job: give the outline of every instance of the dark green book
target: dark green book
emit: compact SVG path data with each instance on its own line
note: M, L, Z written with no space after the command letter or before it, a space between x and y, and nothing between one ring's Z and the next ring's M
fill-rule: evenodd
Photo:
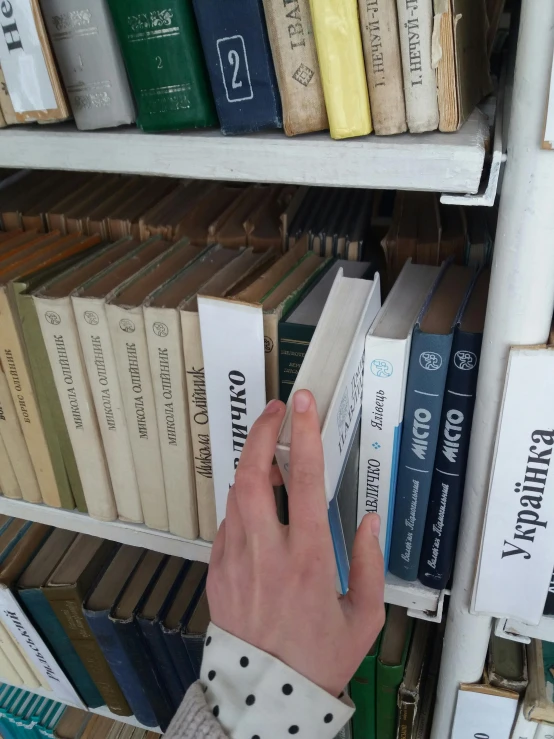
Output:
M389 606L385 626L383 631L377 664L376 715L377 739L395 739L398 720L398 707L397 703L398 691L404 677L404 671L412 633L413 620L408 617L406 609L396 606Z
M356 707L356 711L352 719L353 729L353 739L378 739L376 732L376 663L381 638L380 634L356 672L350 684L350 696Z
M191 0L108 0L138 109L137 123L144 131L157 131L216 126L218 121Z

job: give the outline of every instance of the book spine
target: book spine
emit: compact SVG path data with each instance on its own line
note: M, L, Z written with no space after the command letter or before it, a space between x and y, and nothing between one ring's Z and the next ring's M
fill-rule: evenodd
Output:
M379 539L387 570L389 558L399 459L411 337L406 340L388 340L373 336L366 336L362 402L362 412L357 522L359 526L366 513L378 513L381 519Z
M395 0L358 0L361 31L373 124L376 135L388 135L401 133L407 130L397 13Z
M365 657L350 683L350 696L355 705L356 709L352 720L354 736L366 739L377 739L376 732L376 656L369 655Z
M217 525L209 422L203 354L198 313L191 311L180 311L181 324L190 425L192 442L200 538L209 541L213 541L217 532Z
M417 709L417 704L412 701L405 701L399 695L399 714L397 735L398 739L410 739L413 735L415 721Z
M533 734L529 733L530 739L554 739L554 727L552 724L544 722L539 722L536 728L536 733ZM513 739L519 739L518 734L512 734ZM533 726L530 726L530 732L533 728ZM534 725L535 722L528 722Z
M134 105L127 78L123 61L110 14L104 0L92 0L84 10L77 0L42 0L41 8L78 129L86 130L110 127L133 123L135 119Z
M45 345L62 410L79 471L89 515L100 520L109 521L117 519L117 511L102 445L92 398L84 367L72 305L69 297L53 300L35 297L34 299Z
M372 130L372 125L358 14L357 0L346 0L338 4L333 0L310 0L311 13L327 111L329 119L331 137L338 139L369 134ZM337 33L337 28L341 28L341 33Z
M94 683L90 677L67 635L56 616L44 594L40 588L18 590L18 594L39 632L57 660L72 681L87 706L91 708L100 707L104 702Z
M554 615L554 570L551 577L551 578L547 596L544 608L544 615Z
M13 125L18 123L16 115L10 95L8 90L3 71L0 66L0 109L4 118L6 125Z
M26 363L24 351L14 319L5 286L0 291L0 354L9 388L36 475L43 502L54 507L61 507L61 502L58 484L50 456L41 419L39 414L37 402Z
M159 676L144 644L138 627L134 619L126 621L111 619L114 629L141 686L147 696L150 705L159 726L165 733L173 715L174 710L169 700Z
M131 711L117 682L93 634L83 613L81 601L77 589L63 588L63 592L56 588L46 587L43 591L60 623L69 638L109 709L114 713L121 716L131 716Z
M270 43L283 109L283 125L285 132L289 136L328 129L328 122L310 14L309 0L297 0L292 3L284 3L280 0L264 0L264 9Z
M314 333L316 327L293 324L282 321L279 324L279 374L280 380L279 399L286 403L290 394Z
M162 633L160 624L158 620L151 620L143 618L138 618L137 620L143 636L148 645L150 659L154 661L164 688L168 695L172 703L175 710L179 707L184 697L185 689L177 672L167 649L166 643Z
M108 611L93 611L83 608L84 614L89 626L95 637L114 676L135 716L139 722L149 727L156 727L158 723L148 700L144 687L136 674L118 637L117 630L110 618Z
M438 589L447 587L453 567L461 508L475 399L482 335L463 332L458 329L455 335L450 359L440 423L439 440L436 454L419 570L419 579L425 585Z
M389 564L389 570L395 575L409 581L417 580L417 576L439 429L439 423L453 334L443 335L424 334L416 328L413 335L408 375L403 427Z
M282 127L282 113L279 93L261 0L247 0L243 2L232 0L222 3L217 0L193 0L194 7L219 119L223 133L247 133L265 129Z
M439 118L435 71L432 67L431 46L433 18L432 0L397 0L398 22L404 82L404 90L408 128L412 133L416 133L435 130L438 126Z
M162 633L167 649L173 663L175 669L179 677L185 693L194 681L194 672L183 641L180 632L180 627L173 630L168 630L162 627Z
M186 386L181 330L178 312L172 309L146 307L144 311L145 328L160 440L170 532L188 539L195 539L198 535L198 520L193 453Z
M279 324L280 312L272 312L263 314L264 338L265 376L266 388L266 394L268 402L273 399L279 399L280 396L279 391L280 387L279 382Z
M89 299L74 297L72 301L87 373L102 437L118 513L121 519L138 523L144 522L132 453L123 406L115 359L103 300Z
M48 684L41 677L27 660L24 652L20 651L18 647L18 642L13 640L6 628L4 624L0 621L0 647L21 678L25 686L31 689L45 688L48 689Z
M398 712L397 701L399 687L402 681L404 670L404 665L396 666L386 666L378 659L376 673L376 732L378 739L396 739L397 735Z
M23 680L13 665L0 645L0 677L3 683L6 683L13 686L22 687L23 685Z
M0 431L0 486L1 494L10 499L22 499L21 489L1 434ZM0 417L2 412L0 407Z
M106 309L117 367L130 442L134 460L145 524L155 529L168 531L169 526L160 445L153 390L145 331L143 312L140 307L127 310L115 305L107 305Z
M181 636L184 642L185 646L194 675L194 679L196 680L200 679L200 672L204 649L205 639L205 635L192 635L181 632Z

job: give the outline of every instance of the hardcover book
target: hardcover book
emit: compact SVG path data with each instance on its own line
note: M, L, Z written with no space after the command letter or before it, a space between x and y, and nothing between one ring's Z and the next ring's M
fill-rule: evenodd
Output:
M553 695L554 675L552 671L554 664L554 647L552 643L536 639L532 639L527 649L527 654L529 674L529 685L525 695L523 703L525 717L530 720L554 723L554 706Z
M108 0L123 53L138 108L137 124L145 131L155 131L212 126L218 124L199 38L191 0L156 0L152 2L125 0Z
M397 701L398 691L404 676L406 661L410 645L413 625L413 620L408 617L406 609L391 605L388 609L385 626L382 634L377 666L376 718L378 739L395 739L397 735L398 711Z
M398 737L413 737L419 712L420 703L426 675L429 665L431 642L434 636L431 622L420 620L416 621L403 679L398 691L398 704L399 710Z
M350 696L355 705L356 710L352 719L354 736L366 739L378 739L376 732L376 699L377 677L376 673L377 657L381 638L380 634L363 660L350 683Z
M226 134L255 132L267 128L282 128L282 114L281 103L265 21L262 0L249 0L240 3L236 0L227 0L223 4L217 0L193 0L195 10L222 132ZM291 29L295 30L296 26L291 25Z
M94 0L83 7L79 0L41 0L41 8L78 129L86 130L110 127L133 123L135 119L134 104L113 23L105 0Z
M181 635L187 651L192 668L195 680L200 679L200 673L206 634L210 621L210 614L208 600L205 588L199 598L190 615L183 625Z
M511 733L518 706L518 694L497 689L487 685L466 684L462 683L459 688L452 730L452 739L465 739L468 735L472 737L479 734L493 736L495 732L498 736L513 736Z

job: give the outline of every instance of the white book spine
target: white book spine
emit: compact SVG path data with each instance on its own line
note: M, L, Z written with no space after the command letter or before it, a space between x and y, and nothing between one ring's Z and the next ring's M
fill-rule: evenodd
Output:
M144 521L131 448L123 406L113 349L103 300L73 297L72 301L87 373L93 398L111 478L118 515L123 520L140 523Z
M474 739L474 737L490 737L490 739L503 739L510 736L518 704L518 696L507 697L471 690L472 686L468 686L469 689L459 689L451 739Z
M554 525L554 469L550 468L554 446L554 394L551 389L554 372L554 347L513 347L510 353L491 476L484 530L473 601L473 611L500 617L510 617L536 626L541 620L554 564L554 538L551 529Z
M0 620L0 645L3 652L19 674L25 686L34 689L41 687L45 687L44 681L41 681L36 673L28 662L25 656L18 647L17 643L12 637L4 625Z
M39 503L43 501L34 469L13 402L6 377L1 366L0 368L0 433L19 485L23 499L32 503Z
M358 526L366 513L378 513L381 519L380 542L386 566L388 562L401 437L411 338L400 340L394 340L367 335L365 345L358 498Z
M533 735L529 734L530 739L554 739L554 725L545 722L541 722L536 725L536 733ZM519 739L518 735L513 735L515 739ZM527 739L527 736L524 737Z
M33 297L59 398L77 464L89 515L94 518L105 521L111 521L117 518L117 511L109 473L102 444L92 397L83 361L76 323L70 298L50 299Z
M510 739L537 739L537 734L539 725L538 723L527 719L524 714L523 704L521 703L518 714ZM554 738L554 727L551 727L553 730L551 731L552 739Z
M130 441L133 454L145 524L155 529L167 531L169 527L167 506L155 404L146 339L143 312L141 307L126 309L116 305L108 304L106 308L117 366Z
M22 686L23 682L21 677L13 665L0 645L0 680L4 683L15 686Z
M198 519L191 435L188 416L188 406L184 372L184 363L179 315L177 310L152 307L145 307L144 312L145 327L158 424L170 533L194 540L198 535Z
M435 71L432 67L432 47L433 5L432 0L397 0L398 22L402 60L407 121L410 132L417 133L434 130L438 127L439 119L438 101Z
M42 639L29 620L14 595L6 585L0 585L0 620L11 637L16 641L29 664L33 666L33 671L40 676L40 683L48 687L52 697L68 704L85 709L84 705L62 670L58 665Z
M22 497L21 490L3 440L0 434L0 484L1 492L5 497L13 499L21 499Z
M198 301L210 428L217 520L218 526L225 517L228 490L234 483L235 472L247 435L255 421L263 411L266 403L263 312L261 307L230 301L199 296Z

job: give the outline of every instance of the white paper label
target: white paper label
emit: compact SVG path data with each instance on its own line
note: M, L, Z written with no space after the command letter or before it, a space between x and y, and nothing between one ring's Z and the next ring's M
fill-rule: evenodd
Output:
M263 317L262 308L229 301L199 297L198 302L204 362L211 444L217 520L218 526L225 517L228 490L234 481L235 470L248 432L254 422L262 412L266 402Z
M0 64L4 74L14 109L19 114L27 111L56 109L57 105L36 27L30 0L0 0L0 22L3 31L0 35Z
M511 735L511 731L518 704L517 695L514 699L510 698L476 692L469 690L459 690L456 711L451 739L508 739Z

